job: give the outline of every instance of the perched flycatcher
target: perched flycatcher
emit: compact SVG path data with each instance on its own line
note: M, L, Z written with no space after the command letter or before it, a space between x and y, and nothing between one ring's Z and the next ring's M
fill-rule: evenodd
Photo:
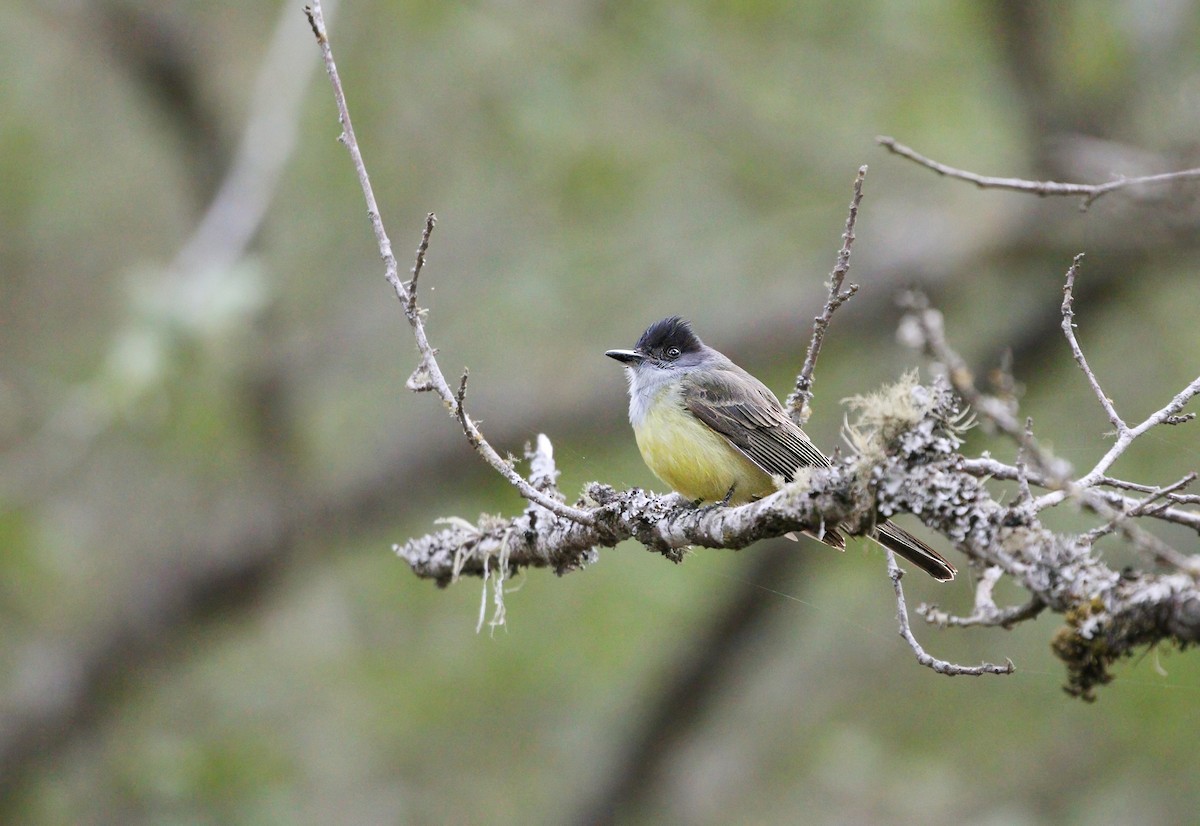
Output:
M791 480L800 467L826 467L831 463L787 415L774 394L762 383L718 351L702 343L686 321L676 315L656 323L646 330L632 350L608 350L606 355L625 364L630 390L629 416L642 457L653 473L678 493L697 501L744 503L776 491L775 479ZM934 550L887 520L878 525L869 537L922 569L937 580L953 580L956 569ZM821 540L834 548L845 548L845 539L835 528L825 532Z

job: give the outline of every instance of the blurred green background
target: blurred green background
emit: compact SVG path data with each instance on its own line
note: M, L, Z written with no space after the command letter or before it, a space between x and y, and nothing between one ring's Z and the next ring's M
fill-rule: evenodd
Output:
M1049 645L1054 615L1009 632L914 629L933 654L964 662L1015 660L1014 677L946 679L918 666L895 632L895 606L881 554L859 546L840 556L813 543L694 554L678 568L628 543L566 578L534 571L507 598L508 626L476 634L481 584L467 580L442 591L414 577L389 549L444 516L519 511L518 496L476 458L437 401L405 391L416 348L383 273L301 3L19 0L0 9L0 320L0 817L14 823L1057 823L1186 823L1200 807L1195 740L1200 674L1195 655L1155 651L1123 665L1092 707L1066 697ZM1198 372L1197 185L1114 194L1082 213L1077 202L986 191L939 178L874 146L882 132L950 164L990 174L1095 182L1200 165L1200 11L1195 3L840 0L836 2L440 2L342 3L326 12L357 132L401 266L409 266L426 211L440 215L422 285L430 332L448 374L471 366L469 405L498 449L516 453L540 431L551 435L568 497L587 480L656 487L628 432L623 375L602 351L631 345L647 323L674 312L783 395L797 371L837 248L856 167L870 164L851 277L863 291L836 316L818 371L811 434L826 449L838 444L844 396L873 389L921 360L895 343L896 291L918 284L946 314L949 336L984 375L1008 350L1039 434L1079 468L1102 455L1107 427L1057 329L1063 273L1076 251L1088 252L1076 303L1081 340L1112 398L1131 420L1155 410ZM1200 465L1194 426L1152 432L1115 470L1160 485ZM969 611L971 576L944 587L909 576L909 600ZM976 431L970 445L1011 461L1012 447ZM1162 533L1190 553L1196 537Z

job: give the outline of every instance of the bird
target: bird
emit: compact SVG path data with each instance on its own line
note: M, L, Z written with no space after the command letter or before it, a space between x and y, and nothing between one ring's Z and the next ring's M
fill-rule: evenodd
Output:
M778 489L778 480L791 481L799 469L827 467L832 464L785 412L777 397L762 382L715 349L703 343L686 320L673 315L649 326L632 349L613 349L604 354L625 365L629 388L629 417L641 455L651 471L675 491L695 503L740 504L769 495ZM886 519L867 535L939 581L953 580L957 570L932 548ZM845 549L845 538L836 527L815 538L834 548Z

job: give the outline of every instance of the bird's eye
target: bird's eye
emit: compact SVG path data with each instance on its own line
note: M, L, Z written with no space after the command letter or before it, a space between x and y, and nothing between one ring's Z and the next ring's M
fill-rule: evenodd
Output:
M671 347L667 349L665 354L667 358L673 360L678 358L681 354L681 350L677 347Z

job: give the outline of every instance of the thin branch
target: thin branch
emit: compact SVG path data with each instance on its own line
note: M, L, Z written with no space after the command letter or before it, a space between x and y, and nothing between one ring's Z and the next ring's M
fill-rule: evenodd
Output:
M1083 546L1090 547L1098 538L1118 530L1139 550L1159 562L1173 566L1195 577L1200 569L1200 561L1181 553L1157 537L1130 522L1133 517L1150 516L1181 524L1200 525L1200 515L1168 506L1150 507L1161 499L1174 495L1194 479L1194 473L1163 489L1151 489L1149 497L1140 501L1112 493L1094 490L1106 471L1137 437L1155 425L1182 418L1178 415L1183 406L1200 392L1200 378L1182 392L1166 406L1132 429L1117 412L1089 365L1074 333L1073 288L1083 255L1077 254L1067 272L1061 309L1062 328L1073 356L1117 433L1116 443L1087 475L1077 480L1043 474L1037 484L1055 489L1033 501L1029 507L1035 512L1062 502L1068 496L1076 496L1083 506L1105 517L1109 522L1079 536ZM940 318L927 310L918 318L927 347L946 362L958 391L973 405L982 405L979 412L1016 439L1012 421L1002 406L976 389L964 362L947 346L941 333ZM984 461L990 475L1011 478L1012 471L1021 487L1020 502L1025 503L1031 477L1023 461L1026 448L1035 444L1028 419L1015 468L997 467L989 460ZM967 471L969 461L959 465Z
M993 592L1004 572L998 565L986 568L976 587L975 606L972 614L964 617L953 615L938 609L936 605L920 604L916 610L928 623L944 627L969 627L974 626L1011 628L1018 623L1035 618L1046 608L1045 603L1035 595L1026 604L1000 609L995 603Z
M965 361L947 342L941 313L929 307L927 298L919 292L911 291L900 297L900 303L910 314L901 322L905 337L910 345L923 349L944 365L951 384L972 409L1019 445L1024 463L1031 461L1042 471L1042 477L1047 487L1058 487L1066 482L1071 468L1044 449L1015 414L1010 404L980 391L975 384L973 373Z
M888 573L892 582L897 602L897 616L900 635L913 650L918 663L946 676L980 676L986 674L1006 675L1014 673L1015 667L1010 658L1004 666L985 662L977 666L963 666L933 657L924 650L911 631L904 594L900 581L904 574L896 562L895 555L887 549Z
M904 323L912 343L925 349L945 365L955 390L983 417L1016 442L1019 447L1018 465L1013 467L987 459L961 460L960 468L970 473L1018 481L1023 498L1031 483L1050 491L1023 506L1034 513L1058 504L1071 495L1079 496L1084 504L1108 518L1139 505L1138 501L1107 491L1093 491L1108 469L1136 438L1154 426L1178 418L1183 407L1200 392L1200 378L1176 395L1171 402L1134 427L1129 427L1120 417L1095 378L1076 340L1071 322L1073 315L1073 284L1081 257L1077 255L1068 271L1064 294L1062 327L1075 357L1086 375L1095 395L1118 430L1118 437L1114 445L1088 474L1077 480L1071 479L1069 466L1043 449L1033 436L1029 421L1022 429L1008 405L979 391L967 363L946 342L941 315L929 307L923 295L910 292L901 302L911 313ZM1122 528L1123 533L1153 557L1191 572L1195 567L1188 558L1140 529ZM1200 529L1200 514L1168 506L1144 515ZM1027 458L1033 458L1039 473L1026 466Z
M820 315L814 318L812 335L807 353L793 391L787 398L785 406L789 416L797 425L803 426L809 417L809 404L813 397L812 388L816 363L828 327L834 312L857 292L859 285L851 283L844 291L842 285L849 271L852 246L855 239L855 227L859 208L863 195L863 185L868 168L864 164L859 169L853 185L853 194L843 235L843 244L839 251L834 269L830 273L828 298Z
M350 153L368 209L368 214L385 268L385 277L396 293L414 333L421 359L418 371L409 381L409 387L417 384L420 390L431 389L437 392L449 409L459 420L468 439L485 461L504 477L526 498L549 510L584 525L594 524L594 516L589 512L569 506L538 491L506 462L485 439L475 423L463 410L461 394L451 389L436 360L436 352L428 340L422 318L423 312L416 304L415 293L416 282L424 263L429 238L436 220L432 212L428 215L413 270L413 279L407 285L399 279L397 262L382 221L364 161L354 132L343 89L331 49L319 0L314 0L305 11L321 51L332 86L342 128L340 139Z
M989 457L964 458L958 462L958 469L978 478L992 478L1004 481L1017 481L1020 485L1021 475L1020 469ZM1099 497L1115 508L1125 511L1137 506L1141 500L1119 494L1115 491L1103 490L1100 485L1149 493L1157 491L1156 487L1118 480L1103 475L1089 491L1089 495ZM1172 507L1152 510L1144 515L1200 531L1200 513ZM1027 469L1025 478L1029 484L1046 489L1056 488L1058 483ZM1170 501L1185 505L1198 503L1200 497L1190 494L1168 493L1165 498Z
M949 166L929 158L887 136L877 136L876 142L895 154L910 160L938 174L972 183L980 188L1009 190L1045 196L1078 196L1082 198L1081 209L1085 210L1098 199L1109 193L1128 187L1200 179L1200 168L1196 168L1160 174L1130 178L1122 178L1102 184L1085 184L1036 181L1014 178L986 176Z
M1093 529L1082 535L1085 540L1093 542L1117 529L1120 523L1135 518L1152 513L1160 508L1152 507L1157 503L1189 485L1197 478L1197 473L1193 471L1187 474L1179 480L1172 484L1161 488L1153 489L1147 497L1129 509L1119 512L1106 524Z
M412 277L406 285L408 300L405 313L412 315L417 314L416 295L418 280L425 263L431 235L436 223L436 215L431 212L427 214L425 227L419 244L411 273Z
M990 460L963 460L962 467L970 473L980 469L985 474L1016 481L1020 484L1035 484L1050 491L1034 500L1030 506L1034 512L1059 504L1070 495L1093 487L1106 477L1105 473L1135 439L1153 427L1179 417L1180 411L1191 399L1200 394L1200 377L1176 395L1171 402L1134 427L1124 424L1113 408L1112 415L1120 423L1118 439L1088 474L1077 480L1071 480L1069 464L1047 452L1025 427L1021 427L1011 408L1000 400L981 392L975 385L973 374L963 358L946 343L941 314L930 308L924 296L914 291L902 297L901 304L911 312L901 325L910 344L926 350L944 365L955 389L977 413L1018 444L1023 465L1031 458L1037 470L1005 466ZM1152 514L1157 517L1194 527L1200 526L1200 515L1173 507ZM1105 399L1106 410L1111 407L1084 358L1083 364L1097 398ZM1079 348L1065 320L1063 326L1075 352ZM1064 300L1064 312L1071 312L1071 301Z
M1124 536L1134 548L1157 562L1178 569L1195 579L1200 577L1200 556L1190 556L1181 552L1132 521L1140 516L1157 516L1168 508L1164 505L1156 505L1160 500L1185 487L1195 480L1198 474L1192 471L1176 482L1161 489L1126 509L1115 507L1097 495L1094 489L1081 491L1081 505L1108 519L1106 523L1081 535L1079 540L1090 547L1096 540L1110 533L1118 532Z
M1007 630L1022 622L1034 619L1046 609L1047 605L1035 596L1022 605L1014 605L1000 610L997 606L995 614L983 614L976 612L964 617L950 614L940 610L934 605L919 605L917 611L928 623L942 627L999 627Z
M1119 435L1129 429L1117 412L1112 402L1102 389L1097 378L1090 367L1074 333L1073 289L1076 277L1084 254L1079 252L1074 258L1066 274L1066 280L1063 290L1064 299L1061 306L1062 322L1061 326L1075 360L1084 374L1092 390Z
M1025 442L1018 446L1018 452L1015 466L1016 468L1019 494L1018 503L1023 506L1031 506L1034 500L1030 484L1027 464L1025 460L1025 444L1033 442L1033 421L1032 416L1027 416L1025 422Z
M1114 444L1087 474L1075 482L1075 487L1080 489L1093 487L1102 479L1106 478L1105 473L1135 440L1154 427L1177 418L1182 408L1200 393L1200 376L1180 392L1166 405L1135 426L1131 427L1126 426L1121 429ZM1063 490L1050 492L1039 498L1036 503L1038 509L1054 505L1063 500L1069 492Z
M1106 476L1102 476L1096 484L1122 489L1146 493L1158 493L1161 489L1154 486L1121 480ZM1172 502L1183 504L1200 504L1200 495L1194 494L1183 494L1173 492L1165 494L1165 498Z
M328 75L332 85L342 131L339 140L349 151L368 209L368 217L377 241L381 257L385 265L385 277L408 308L407 291L398 276L398 265L392 250L392 246L381 219L378 206L353 128L342 84L332 53L324 21L320 0L315 0L304 9L318 43Z

